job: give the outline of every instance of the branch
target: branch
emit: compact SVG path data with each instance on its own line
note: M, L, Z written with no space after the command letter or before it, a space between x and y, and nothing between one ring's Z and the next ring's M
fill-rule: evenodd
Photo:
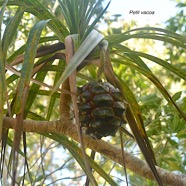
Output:
M23 129L25 132L46 133L46 132L51 133L63 133L68 136L77 141L79 141L76 125L72 124L72 122L66 117L64 117L59 120L55 121L42 121L24 120L24 125ZM122 153L121 149L102 140L95 140L87 136L83 136L84 144L87 147L97 152L98 152L112 160L122 165ZM152 173L146 162L134 156L129 153L125 152L125 163L127 168L133 172L134 172L141 176L145 177L149 179L154 180L153 174ZM166 170L159 167L157 167L158 174L159 174L161 178L163 183L167 185L178 186L185 186L186 184L186 175L182 174L176 174ZM4 127L9 128L15 129L16 120L13 118L8 117L4 117L3 122Z

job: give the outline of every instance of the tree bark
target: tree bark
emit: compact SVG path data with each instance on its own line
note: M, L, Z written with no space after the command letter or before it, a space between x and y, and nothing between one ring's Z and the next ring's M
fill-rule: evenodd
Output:
M77 141L79 141L79 139L76 125L71 122L67 117L63 118L59 119L61 120L53 121L42 121L24 120L23 130L26 132L30 132L41 133L45 132L52 133L62 133L72 138ZM98 152L112 160L122 165L122 154L121 149L102 140L95 140L87 136L83 136L84 144L87 147L97 152ZM126 166L129 170L149 179L154 180L153 174L152 173L146 162L134 156L129 153L125 152L125 162ZM163 184L175 186L186 186L186 175L173 173L159 167L156 167L159 174L162 180ZM15 125L16 121L14 118L6 117L4 117L3 122L4 127L9 128L15 129Z

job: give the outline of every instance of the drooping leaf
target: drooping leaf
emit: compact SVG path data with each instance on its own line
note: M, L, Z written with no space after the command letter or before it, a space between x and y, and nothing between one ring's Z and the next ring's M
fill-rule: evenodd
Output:
M16 182L16 177L18 162L18 151L21 138L21 135L23 130L23 126L24 112L26 100L27 99L28 89L30 82L36 54L37 48L42 30L46 24L50 21L48 20L37 22L31 30L28 39L27 43L24 57L24 61L18 88L15 103L15 107L14 107L16 115L16 122L13 149L12 153L13 155L13 167L12 184L13 186Z
M156 162L153 151L148 138L144 125L141 113L139 109L139 107L134 97L134 96L128 87L124 82L120 80L121 84L122 82L123 92L125 97L128 105L128 107L126 110L126 118L135 138L139 147L141 150L146 160L146 161L150 168L153 174L159 185L162 185L162 182L158 174L155 166L156 164Z
M113 68L111 64L111 60L108 51L106 53L105 67L104 74L107 80L120 89L123 95L123 98L126 103L126 109L125 114L127 121L134 136L138 144L138 145L142 152L156 180L160 186L162 186L163 185L159 175L155 167L156 163L155 157L152 149L147 135L146 132L143 120L142 115L137 102L131 90L130 89L125 82L120 79L122 78L116 77L116 76L113 70Z
M6 94L6 90L5 73L5 52L4 54L3 49L1 35L2 25L4 12L6 7L6 5L8 1L9 0L5 0L3 5L0 11L0 141L2 137L3 120L4 105Z
M32 29L29 35L26 48L25 50L24 61L19 84L16 101L15 106L16 104L15 109L17 114L21 112L23 107L23 102L22 97L24 93L24 89L29 86L30 81L34 64L35 56L36 56L37 46L39 42L41 33L43 28L44 28L49 21L50 20L44 20L46 21L41 21L35 24L35 25Z
M149 60L158 64L167 69L167 70L172 72L180 77L185 80L186 80L186 74L183 70L178 68L163 60L154 56L153 56L145 53L132 51L128 53L139 55L137 56L139 56L143 57Z
M117 34L109 36L106 37L107 40L110 40L110 45L113 46L116 44L121 43L130 39L135 39L133 38L141 39L139 38L145 39L149 39L161 41L168 43L169 43L175 46L185 48L186 50L186 39L185 37L168 30L159 28L151 27L143 27L141 28L133 29L128 31L121 34ZM134 34L132 33L135 32ZM136 32L137 30L137 34Z

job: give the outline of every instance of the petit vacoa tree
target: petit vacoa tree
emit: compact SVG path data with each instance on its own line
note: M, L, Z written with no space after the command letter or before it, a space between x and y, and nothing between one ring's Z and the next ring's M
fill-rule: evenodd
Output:
M1 35L0 40L0 121L1 155L0 163L2 184L19 185L75 185L79 184L92 185L135 185L139 184L150 185L186 185L185 166L185 149L186 111L185 85L186 76L185 65L169 60L161 54L154 55L143 47L136 51L130 41L146 43L149 48L149 43L159 42L164 43L165 53L172 47L183 52L181 56L185 56L186 42L186 37L170 30L157 27L144 27L117 31L109 27L108 32L102 32L97 25L103 18L107 21L106 12L110 2L104 8L101 0L62 0L54 1L42 0L0 0L1 9L0 14ZM172 92L172 84L180 90ZM64 176L63 171L69 171L69 177Z

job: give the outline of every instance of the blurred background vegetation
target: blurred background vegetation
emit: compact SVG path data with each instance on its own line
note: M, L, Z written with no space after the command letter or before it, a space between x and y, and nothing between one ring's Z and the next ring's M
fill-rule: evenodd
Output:
M118 76L125 81L132 91L140 106L142 113L146 130L151 143L159 166L173 172L186 174L186 127L185 122L164 98L153 84L145 77L137 71L120 64L117 60L113 65L115 71ZM27 158L29 162L29 167L30 175L26 174L25 185L62 185L66 186L69 185L84 185L86 176L71 154L57 142L42 135L31 133L27 133ZM144 52L162 59L186 72L186 65L185 60L186 54L184 49L159 41L151 39L140 39L134 38L123 42L125 45L133 51ZM37 95L31 94L30 101L27 105L27 118L38 120L52 120L60 118L59 111L59 95L50 98L50 91L46 87L37 91ZM186 113L186 82L178 76L159 65L147 59L143 59L144 61L172 96L174 101L179 105L182 110ZM99 31L106 36L122 33L138 27L138 23L134 21L129 22L119 15L110 15L108 11L96 26ZM38 18L27 12L21 20L16 33L12 41L7 54L9 62L13 60L16 51L21 54L22 48L26 42L30 30L38 20ZM165 28L185 36L186 26L186 17L185 13L186 1L182 0L175 0L179 8L179 12L174 12L171 18L166 21L164 25L158 25L158 27ZM125 178L122 167L114 162L96 153L96 161L112 177L118 185L125 185ZM49 63L42 68L35 78L41 80L49 85L53 86L56 76L55 72L59 67L63 70L65 64L63 59L55 59L52 68ZM41 0L40 2L54 14L60 21L64 22L61 10L57 0ZM129 181L131 186L146 185L157 185L155 183L145 179L128 170L127 171ZM143 157L135 141L124 134L124 142L125 150L141 158ZM6 74L8 89L8 94L10 98L14 97L18 82L17 75L10 72ZM7 6L4 16L3 23L5 28L9 21L14 16L17 10L17 6ZM42 37L52 37L47 41L41 45L55 44L57 41L53 32L46 26L42 32ZM4 177L2 185L9 185L11 180L6 178L9 164L9 156L5 157ZM119 133L114 137L107 137L103 139L113 144L120 145ZM23 177L23 171L24 161L19 160L18 174L21 181ZM6 149L6 154L10 154L13 134L10 130L8 145ZM96 179L100 185L107 185L99 175L95 174ZM78 76L78 84L81 85L85 82L81 77L84 72L87 73L86 69ZM100 10L104 10L101 3L95 14L99 14ZM118 28L114 27L114 22L118 23ZM36 62L40 62L45 59L43 57ZM18 64L17 69L21 69L21 64ZM58 78L62 72L58 71ZM30 177L33 183L30 184ZM92 0L93 3L97 0ZM33 84L32 86L38 86Z

